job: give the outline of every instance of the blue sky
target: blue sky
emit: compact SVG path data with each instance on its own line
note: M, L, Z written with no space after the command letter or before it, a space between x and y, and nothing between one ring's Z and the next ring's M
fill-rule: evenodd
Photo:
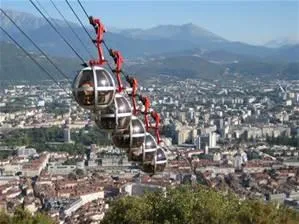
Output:
M90 0L81 0L87 11L91 15L101 18L104 23L108 26L119 28L147 28L164 24L172 24L176 25L193 22L192 23L207 29L229 40L241 41L254 44L261 44L273 39L284 37L290 37L299 39L299 0L287 1L289 0L279 1L223 1L190 1L186 0L176 1L112 1ZM1 8L28 12L37 15L39 14L33 7L28 0L0 0ZM64 13L67 18L72 21L76 20L69 9L64 0L54 0L57 5ZM48 0L39 0L42 5L48 10L54 18L60 18L58 14ZM81 17L85 19L83 13L75 0L69 0Z

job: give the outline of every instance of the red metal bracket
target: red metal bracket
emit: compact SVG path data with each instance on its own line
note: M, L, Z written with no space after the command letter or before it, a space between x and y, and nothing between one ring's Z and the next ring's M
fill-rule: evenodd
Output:
M107 62L104 58L104 55L102 46L104 33L106 32L106 30L104 26L100 21L99 19L94 19L93 17L89 17L89 21L90 23L94 28L96 32L96 39L92 41L96 44L96 45L98 52L98 59L89 61L90 66L99 65L103 65Z
M118 84L118 92L122 92L124 89L121 79L122 65L124 61L123 57L122 56L120 51L115 51L117 50L110 49L109 51L110 55L114 60L116 67L113 71L116 75L117 80Z
M151 128L155 130L155 134L157 139L157 143L159 144L161 143L160 132L159 128L160 128L161 117L160 117L159 113L155 112L157 111L152 111L151 113L151 117L153 118L155 122L155 126L153 127L152 125Z
M126 76L126 80L129 84L132 89L132 91L130 95L132 101L133 107L133 113L136 117L138 111L137 108L137 104L136 99L138 87L138 82L136 78L128 76L127 74Z
M151 105L150 100L148 96L145 96L139 95L139 99L142 103L144 106L144 112L143 110L144 118L144 122L146 127L146 131L148 131L150 126L149 127L149 123L148 114L150 113L149 109L150 111L150 107Z

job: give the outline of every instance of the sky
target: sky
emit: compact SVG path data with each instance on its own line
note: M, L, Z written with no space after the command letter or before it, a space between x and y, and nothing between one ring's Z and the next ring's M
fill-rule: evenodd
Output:
M177 25L192 23L208 30L229 40L246 42L252 44L263 44L268 41L288 37L299 40L299 0L263 1L258 1L254 0L248 1L243 0L235 1L215 0L205 1L190 1L186 0L168 1L147 1L143 0L127 1L121 1L81 0L88 14L101 19L107 27L120 28L148 28L160 25L164 25L168 24ZM0 0L0 6L4 9L11 9L19 11L31 13L35 15L39 15L28 0ZM53 0L64 13L68 20L76 22L76 19L68 7L64 0ZM54 18L60 18L49 0L38 0ZM85 18L83 13L78 4L77 0L69 0L71 4L83 20Z

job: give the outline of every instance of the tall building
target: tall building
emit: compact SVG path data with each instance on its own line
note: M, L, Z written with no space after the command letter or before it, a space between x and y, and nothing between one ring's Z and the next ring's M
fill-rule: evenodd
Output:
M200 136L200 147L201 149L205 149L206 146L209 146L209 134L204 134Z
M215 132L211 132L207 134L200 135L200 148L202 149L206 149L206 147L211 148L217 147L216 146L216 134Z
M235 170L239 171L242 170L242 165L243 163L241 154L238 152L234 157L234 164Z
M205 146L204 150L204 154L207 154L205 155L209 154L209 148L206 144Z
M189 137L189 131L185 129L181 129L183 130L179 130L177 134L177 137L178 145L180 145L186 142Z
M200 147L201 145L200 136L197 136L195 140L195 144L196 150L198 150L202 147Z
M211 132L210 134L209 132L209 147L212 148L216 147L216 133L215 132Z
M197 133L197 130L187 126L183 126L185 127L181 127L178 131L177 129L177 141L178 145L186 143L186 142L193 143L196 137L195 137Z
M66 118L65 123L63 126L64 131L63 129L64 136L64 142L69 143L71 142L71 136L69 124L69 119L67 119Z
M179 112L178 117L179 121L181 122L185 122L186 120L186 113L184 112Z
M217 130L220 130L224 128L224 119L222 118L217 119L215 120L215 124L217 128Z
M71 138L70 129L69 127L65 127L64 130L64 142L69 143L71 142Z
M187 114L187 116L189 120L193 120L195 115L194 109L193 108L189 108L189 110Z

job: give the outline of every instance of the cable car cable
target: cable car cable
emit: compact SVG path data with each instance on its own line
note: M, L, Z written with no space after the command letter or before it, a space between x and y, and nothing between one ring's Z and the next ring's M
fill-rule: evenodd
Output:
M80 0L77 0L77 2L78 2L80 6L87 18L88 19L90 18L88 14ZM111 49L110 47L109 49L109 47L105 40L103 40L103 42L104 46L109 53ZM113 72L114 70L111 65L107 62L108 65L110 70ZM121 72L124 76L128 76L128 74L122 70ZM67 0L66 1L67 3Z
M103 43L107 51L110 52L111 48L110 49L106 42L107 41L103 40ZM128 75L125 71L124 72L122 68L121 72L124 76L128 76ZM111 71L113 71L112 68ZM111 67L111 66L110 65L110 67Z
M82 27L85 31L89 37L92 42L93 43L94 43L94 39L92 37L89 33L84 25L81 20L76 13L69 2L67 1L69 0L65 0L71 10L81 25ZM79 3L80 5L88 19L89 19L87 12L85 10L80 2ZM107 60L107 64L110 70L113 72L113 68L112 67Z
M81 20L76 13L69 2L67 1L69 0L65 0L67 4L77 19L82 27L85 31L91 40L93 41L93 39L91 35L89 33L84 25Z
M73 12L76 16L78 20L86 32L89 36L92 42L93 42L94 44L93 39L89 33L87 31L85 27L82 22L76 14L71 6L68 1L69 0L66 0L67 3ZM89 17L84 7L80 1L81 0L76 1L78 2L80 6L87 18L89 21ZM109 52L110 50L104 40L103 39L103 43L107 51ZM107 60L107 64L110 70L113 72L114 70L111 65L110 65L108 61Z
M79 41L83 47L86 51L90 58L92 58L93 57L89 50L87 48L84 43L78 35L74 30L73 28L65 18L58 8L56 7L55 3L51 0L52 5L53 5L58 12L64 20L64 21L68 26L72 32ZM52 18L47 11L40 2L39 0L35 0L36 2L39 6L45 13L48 17L54 24L56 27L61 28L61 26L55 21L56 20Z
M73 9L67 0L66 1L67 3L71 9L74 14L77 18L81 25L87 33L91 39L92 40L93 40L89 33L87 31L82 22L75 12L74 11ZM108 61L107 64L110 70L113 71L113 69L111 65L110 65ZM42 13L36 6L35 4L35 8L42 14ZM49 23L49 20L43 15L43 16ZM29 1L32 2L33 6L34 4L32 1L32 0ZM50 1L53 2L52 0ZM85 64L85 61L84 62Z
M43 17L56 32L63 40L72 50L82 62L84 66L87 63L84 60L79 54L71 45L63 36L57 29L53 24L44 14L36 5L32 0L29 0L30 2L34 7Z
M72 32L76 37L82 45L91 58L93 57L92 53L91 53L82 40L79 35L78 35L70 24L69 21L67 21L65 17L61 12L54 2L52 1L54 0L50 0L50 1L56 10L60 15L63 19L64 21Z
M69 81L70 81L70 78L55 64L39 46L22 30L23 29L19 27L7 13L1 9L0 9L3 14L13 23L16 27L30 42L41 52L43 56L45 56L48 61L54 66L61 75Z
M44 12L48 17L49 18L54 22L54 19L52 18L51 17L45 8L46 7L42 7L44 6L37 0L35 0L38 5Z
M77 0L77 1L79 4L81 8L84 12L87 18L89 19L89 15L87 13L85 9L81 3L80 0Z
M55 82L58 86L59 87L64 90L66 94L70 96L72 99L72 96L65 88L61 86L57 80L49 73L49 71L44 68L37 60L18 43L5 29L0 26L0 29L12 40L15 44L16 45L29 57L40 69L46 73L51 80Z

